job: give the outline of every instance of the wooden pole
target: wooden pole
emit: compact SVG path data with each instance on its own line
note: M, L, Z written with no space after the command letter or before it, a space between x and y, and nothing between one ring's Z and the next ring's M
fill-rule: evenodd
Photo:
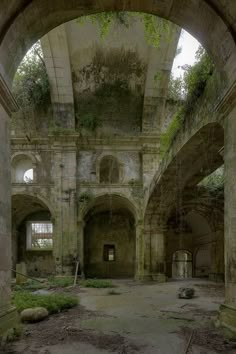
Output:
M189 340L185 349L183 353L183 354L187 354L189 350L191 343L194 331L192 331L191 336L190 334Z
M76 285L77 281L78 271L79 265L79 261L77 261L76 264L76 268L74 280L74 287Z
M40 283L43 283L43 281L41 281L35 278L29 276L25 274L19 272L15 270L11 269L11 271L15 273L30 279Z

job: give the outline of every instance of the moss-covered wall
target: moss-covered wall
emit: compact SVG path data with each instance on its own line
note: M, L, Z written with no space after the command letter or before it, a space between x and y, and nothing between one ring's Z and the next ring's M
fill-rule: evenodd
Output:
M90 63L79 69L73 72L73 80L74 94L76 105L76 117L78 129L84 133L92 132L96 131L97 134L109 134L113 133L132 134L136 134L141 131L145 73L146 67L143 61L141 60L137 51L114 48L104 49L97 47L92 58Z

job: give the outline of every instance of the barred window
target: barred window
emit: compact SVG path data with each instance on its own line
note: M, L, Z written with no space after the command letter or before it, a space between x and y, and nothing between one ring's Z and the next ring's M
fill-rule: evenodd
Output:
M27 225L27 249L36 250L51 250L53 246L53 225L52 223L47 221L45 222L32 221L34 222L29 222Z
M104 245L104 261L112 262L115 261L115 246L113 245Z

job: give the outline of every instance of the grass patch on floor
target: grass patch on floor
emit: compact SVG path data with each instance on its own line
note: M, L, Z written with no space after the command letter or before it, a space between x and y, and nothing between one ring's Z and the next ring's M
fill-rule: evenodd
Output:
M73 277L65 276L63 277L50 277L47 279L39 281L28 279L25 283L19 284L21 285L16 284L13 286L13 290L16 291L20 291L24 290L27 291L31 291L43 289L58 288L64 288L73 285L74 280Z
M78 303L78 297L61 294L39 295L33 294L27 291L15 291L12 295L12 302L16 307L19 313L25 309L37 307L43 307L47 309L50 314L61 312L63 310L68 309L77 305Z
M90 279L86 279L88 280L84 280L80 281L80 283L81 287L96 288L113 288L116 286L111 282L113 281L108 280Z
M74 280L73 277L66 276L64 277L50 277L47 282L49 288L66 287L73 285Z
M23 291L21 290L32 291L42 289L48 288L46 282L39 282L34 280L30 280L30 279L20 285L16 284L13 286L13 290L16 291Z

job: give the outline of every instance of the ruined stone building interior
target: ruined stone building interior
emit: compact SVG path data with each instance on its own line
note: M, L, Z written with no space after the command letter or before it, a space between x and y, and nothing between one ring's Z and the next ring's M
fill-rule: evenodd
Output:
M219 318L220 324L236 334L236 240L235 236L236 190L235 178L236 174L236 9L234 1L157 1L111 1L77 1L51 1L51 5L38 1L10 1L11 5L4 0L0 8L7 20L0 17L0 123L0 159L5 168L0 173L1 198L0 273L0 316L4 325L0 326L0 332L13 325L15 310L10 304L10 284L15 270L24 268L29 277L44 279L53 276L74 276L75 264L79 260L79 278L114 279L155 284L195 279L222 284L225 289L224 303L221 307ZM173 75L173 63L181 51L179 43L184 28L202 44L199 63L205 60L211 68L190 99L186 90ZM102 11L115 11L108 30L94 13ZM34 82L20 81L28 64L36 71ZM191 69L186 65L182 70L182 80Z
M180 35L180 28L171 24L168 35L164 32L159 48L152 47L146 40L141 19L130 18L128 28L117 20L105 39L101 39L98 26L87 19L81 23L75 20L59 26L41 39L42 52L50 85L51 102L46 111L17 112L13 118L11 134L13 253L13 264L25 262L28 273L34 276L47 276L54 273L69 274L73 271L74 261L79 256L82 271L86 276L103 278L132 277L138 279L158 279L199 276L223 280L223 199L209 196L207 187L200 186L203 175L193 182L187 181L175 206L171 201L169 213L161 223L159 215L151 215L154 195L150 197L150 186L157 171L162 155L160 137L166 131L178 108L177 104L169 99L166 93ZM217 156L217 166L207 166L211 172L223 165L223 159ZM182 176L178 176L178 167L173 167L177 183L182 183ZM137 239L143 237L142 245L137 243ZM28 114L24 121L22 114ZM43 238L38 237L42 232Z

